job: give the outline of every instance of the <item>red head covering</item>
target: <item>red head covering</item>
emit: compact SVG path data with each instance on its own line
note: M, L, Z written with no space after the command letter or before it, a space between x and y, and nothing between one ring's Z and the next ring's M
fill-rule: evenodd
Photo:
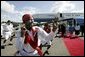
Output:
M28 14L24 14L26 15L23 15L22 19L24 24L25 22L26 24L26 21L33 19L32 15Z

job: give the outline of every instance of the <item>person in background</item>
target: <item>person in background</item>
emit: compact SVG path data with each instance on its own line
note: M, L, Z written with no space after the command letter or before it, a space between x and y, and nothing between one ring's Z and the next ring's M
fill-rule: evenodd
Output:
M71 23L69 27L70 38L72 38L73 33L75 29L74 26L73 27Z
M51 31L51 26L47 23L45 23L44 26L44 30L49 34ZM51 40L46 43L47 47L47 49L44 53L45 56L46 52L49 56L49 52L48 51L51 46L51 42L53 42ZM41 46L41 48L42 48L42 47Z
M69 32L69 25L67 23L66 30L66 34L70 33Z
M51 31L51 28L49 24L47 23L45 23L44 28L44 30L48 33L52 32Z
M3 25L1 23L1 38L3 38Z
M4 34L5 40L2 42L5 43L9 38L11 42L13 40L12 34L14 29L13 26L13 25L9 19L4 27ZM11 44L13 43L9 43Z
M58 26L59 30L58 28L58 35L61 31L61 24L59 24Z
M75 35L79 35L80 33L80 27L78 23L75 27Z
M66 32L66 28L64 24L62 24L61 27L61 36L64 37Z
M81 31L81 35L84 36L84 25L83 23L80 27Z
M4 38L5 37L4 33L6 28L6 24L7 23L3 22L1 24L1 38Z

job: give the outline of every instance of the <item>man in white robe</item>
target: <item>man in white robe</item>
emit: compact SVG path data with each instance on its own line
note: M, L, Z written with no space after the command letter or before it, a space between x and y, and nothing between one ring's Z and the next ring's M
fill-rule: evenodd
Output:
M4 32L4 39L5 37L4 44L10 37L10 41L12 41L12 38L11 38L13 31L14 27L13 29L13 25L12 25L10 20L9 19L5 25L4 24L3 30L4 28L3 34Z
M50 40L49 38L52 38L54 36L54 32L56 31L54 29L49 34L46 32L41 28L37 26L33 26L33 18L32 15L28 14L23 15L22 19L24 24L25 24L25 30L24 31L25 33L22 34L26 34L27 31L28 38L26 39L26 35L24 35L24 37L26 40L23 41L23 40L21 40L22 44L23 47L19 50L18 56L43 56L43 53L42 50L41 51L39 47L41 45L41 43L44 44ZM36 45L35 42L32 42L30 43L29 41L30 41L29 38L33 41L35 41L37 39L39 39L37 40L37 46ZM21 36L17 35L17 38L21 38ZM19 45L21 45L21 43L19 43L18 47L19 47ZM33 45L37 47L33 47ZM38 35L35 37L35 35ZM19 39L18 39L18 42L19 42ZM26 41L26 43L23 42ZM35 39L35 38L37 38ZM33 43L31 44L31 43ZM34 32L35 31L35 32ZM34 33L34 34L33 34ZM18 37L19 36L19 37ZM35 38L34 37L35 37Z

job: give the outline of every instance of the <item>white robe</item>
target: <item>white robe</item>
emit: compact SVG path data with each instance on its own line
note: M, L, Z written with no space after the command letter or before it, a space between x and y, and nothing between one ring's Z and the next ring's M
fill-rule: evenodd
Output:
M19 54L16 55L16 56L39 56L37 51L38 51L32 48L29 43L25 45L24 43L24 38L23 38L20 36L21 34L20 30L17 30L16 35L17 38L16 38L16 46L18 51L19 50L20 51ZM30 31L29 33L31 33ZM32 53L30 53L31 51ZM30 34L31 37L31 34ZM25 49L23 50L23 49ZM24 50L26 50L24 51ZM26 52L25 52L26 51Z
M3 29L4 27L4 36L6 40L12 36L13 31L13 27L10 23L10 25L5 24L7 25L4 25Z
M41 28L36 26L37 29L38 27L38 38L39 38L41 43L40 44L42 43L43 46L45 43L48 43L48 45L51 45L51 41L53 38L55 34L52 30L49 34L47 32Z
M5 33L6 27L6 23L2 23L1 26L1 34L3 38L5 37Z
M19 53L19 56L40 56L38 55L38 51L32 48L29 43L25 45L23 44L22 43L24 43L22 40L20 40L21 39L19 35L17 35L19 39L17 39L18 41L17 42L19 42L19 40L21 41L22 43L18 43L17 46L20 47L19 45L22 45L23 47L22 49L20 49L20 53ZM40 46L41 42L42 44L45 44L46 42L50 41L54 35L54 33L52 32L50 33L49 34L46 32L42 28L35 26L33 27L34 30L36 28L37 32L38 32L38 46ZM32 37L32 32L31 31L28 31L29 35L31 36L31 38L34 38ZM31 51L32 53L30 53ZM17 33L20 34L20 33ZM26 50L24 51L24 50ZM24 49L24 50L23 50ZM26 52L25 51L26 51Z
M1 24L1 34L3 37L3 26Z
M16 38L16 46L17 50L22 50L23 48L24 42L24 38L21 37L21 33L20 30L16 30L15 34Z

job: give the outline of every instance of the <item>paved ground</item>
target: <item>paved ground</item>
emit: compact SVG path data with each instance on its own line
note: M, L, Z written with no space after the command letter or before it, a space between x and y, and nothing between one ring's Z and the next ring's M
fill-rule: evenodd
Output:
M49 53L51 54L47 55L47 54L44 56L70 56L70 55L62 39L64 38L59 38L57 37L53 39L51 48L49 49ZM14 56L14 55L17 50L16 51L16 46L15 41L16 43L16 38L14 38L12 42L13 44L14 45L9 45L9 41L7 41L5 45L6 45L5 48L6 49L1 49L1 56ZM4 39L1 39L1 47L3 44L2 43ZM47 50L46 49L46 47L43 47L43 51ZM81 37L82 40L84 40L84 37Z

